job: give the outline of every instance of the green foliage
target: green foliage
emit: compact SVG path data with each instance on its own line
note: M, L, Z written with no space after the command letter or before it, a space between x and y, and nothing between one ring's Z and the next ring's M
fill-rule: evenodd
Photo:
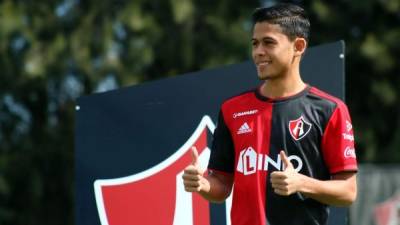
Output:
M312 45L344 38L346 44L346 86L347 100L353 119L356 134L358 155L361 162L391 163L400 163L400 106L399 92L400 82L400 67L398 61L400 54L400 46L398 42L400 35L400 9L400 2L396 0L366 1L337 1L330 3L315 0L310 5L312 10Z
M73 168L74 100L79 96L174 75L248 60L251 28L249 17L254 8L260 5L260 1L229 1L157 0L151 1L141 0L129 1L125 0L109 1L79 0L49 1L15 0L2 0L0 6L0 224L8 225L31 224L73 224L74 184ZM399 89L400 27L400 4L398 0L367 0L347 1L341 0L329 3L320 0L302 1L312 20L311 46L344 38L347 45L346 63L347 85L347 99L354 121L359 157L362 162L400 162L400 144Z

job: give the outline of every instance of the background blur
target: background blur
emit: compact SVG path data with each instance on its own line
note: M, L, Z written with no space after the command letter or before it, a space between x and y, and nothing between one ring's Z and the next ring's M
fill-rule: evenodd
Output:
M251 31L250 15L256 7L272 5L280 1L176 0L119 0L109 1L87 0L0 0L0 224L27 225L61 225L74 224L74 102L77 97L174 75L242 62L249 59ZM376 191L363 189L351 213L351 224L384 224L373 220L362 221L363 213L374 215L376 208L363 209L367 201L362 196L370 196L369 203L373 205L383 202L392 197L399 185L392 183L399 181L400 143L400 0L339 0L330 2L317 0L305 1L290 1L300 4L308 11L312 23L311 46L343 39L346 43L346 98L353 120L355 131L358 158L364 169L359 173L366 178L358 182ZM399 211L400 204L396 203Z

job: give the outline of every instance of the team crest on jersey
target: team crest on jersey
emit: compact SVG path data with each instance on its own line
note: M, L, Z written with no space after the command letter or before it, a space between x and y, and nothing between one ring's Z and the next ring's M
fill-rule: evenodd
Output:
M295 120L290 120L289 123L289 132L291 135L296 141L301 139L305 137L309 132L311 130L312 124L309 122L305 120L303 116L299 116L301 117Z

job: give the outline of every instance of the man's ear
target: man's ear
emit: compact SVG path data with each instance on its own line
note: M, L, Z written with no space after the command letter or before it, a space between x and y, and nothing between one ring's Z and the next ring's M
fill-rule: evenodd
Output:
M305 52L307 45L307 41L303 38L299 38L299 37L294 40L295 56L300 56Z

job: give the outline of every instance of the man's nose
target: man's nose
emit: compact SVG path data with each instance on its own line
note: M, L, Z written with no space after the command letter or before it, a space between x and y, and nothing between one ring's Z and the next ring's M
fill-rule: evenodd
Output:
M261 44L256 46L253 48L253 54L256 55L265 55L265 50Z

